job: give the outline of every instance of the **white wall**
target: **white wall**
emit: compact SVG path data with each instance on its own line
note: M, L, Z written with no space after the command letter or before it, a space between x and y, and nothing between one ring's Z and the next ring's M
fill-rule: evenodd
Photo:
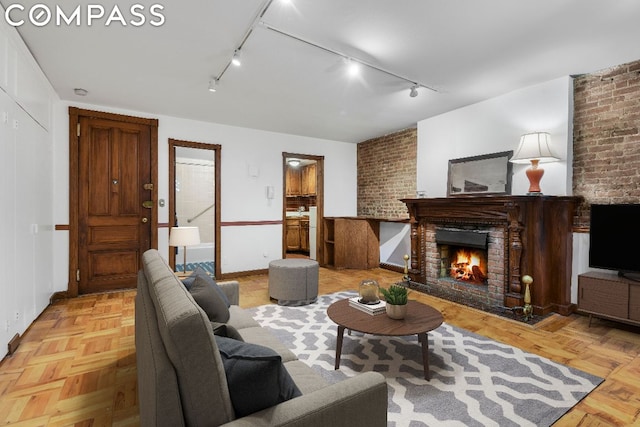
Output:
M53 196L53 164L51 160L53 154L51 108L57 97L14 28L9 27L3 19L0 23L0 179L3 191L0 212L0 269L2 276L0 283L0 346L6 350L7 344L15 334L22 334L48 304L53 288L52 244L54 223L52 214ZM6 351L0 351L1 357Z
M448 160L511 150L516 150L521 135L529 132L542 131L551 133L552 148L562 161L542 164L545 172L541 182L542 193L549 195L567 195L571 193L572 124L572 83L569 76L522 89L422 121L418 122L417 177L417 190L426 190L428 197L446 197L448 166ZM527 192L529 185L525 172L527 165L513 164L512 194L521 195Z
M168 173L168 138L221 145L221 222L282 220L283 186L282 163L282 152L288 152L324 156L324 172L325 216L351 216L357 213L357 197L356 144L291 135L155 115L151 113L130 111L89 104L61 102L55 106L55 120L59 125L55 138L56 156L55 160L56 204L54 213L56 223L68 224L68 106L72 105L80 108L159 119L158 136L158 197L168 202L169 194ZM257 225L253 226L222 226L221 237L222 273L242 272L267 268L270 260L282 258L282 225ZM56 257L56 290L67 290L68 238L67 232L58 232L55 239ZM159 228L159 249L163 256L168 257L168 228ZM167 224L169 216L167 202L164 208L160 207L158 222ZM276 190L276 197L271 200L266 198L266 186L273 186ZM258 173L249 173L250 168Z

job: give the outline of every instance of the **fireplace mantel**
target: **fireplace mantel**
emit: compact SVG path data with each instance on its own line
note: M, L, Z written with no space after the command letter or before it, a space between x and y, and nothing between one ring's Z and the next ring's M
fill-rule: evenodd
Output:
M472 225L503 227L505 231L505 243L504 306L509 307L522 306L524 289L521 285L521 275L531 275L534 280L531 289L534 312L540 316L554 311L567 316L576 309L571 300L572 230L574 212L580 201L580 197L560 196L485 196L474 196L435 198L402 199L409 211L411 227L411 278L418 283L428 283L424 271L423 228L430 224L445 226Z

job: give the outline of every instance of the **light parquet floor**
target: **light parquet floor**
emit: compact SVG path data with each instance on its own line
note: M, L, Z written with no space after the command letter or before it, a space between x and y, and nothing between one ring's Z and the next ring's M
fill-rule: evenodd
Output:
M134 331L134 308L135 290L91 295L57 302L47 308L24 335L21 345L13 356L5 358L0 365L0 424L16 426L135 426L139 425L137 400ZM589 328L588 318L577 315L567 317L555 315L531 326L452 303L414 291L409 297L434 306L442 311L446 322L605 378L604 383L560 419L555 426L623 426L640 425L640 329L596 319ZM328 270L321 267L319 289L321 294L345 290L356 290L361 279L374 278L384 287L400 279L401 275L387 270ZM251 307L269 303L267 274L238 278L241 290L240 302L243 307Z

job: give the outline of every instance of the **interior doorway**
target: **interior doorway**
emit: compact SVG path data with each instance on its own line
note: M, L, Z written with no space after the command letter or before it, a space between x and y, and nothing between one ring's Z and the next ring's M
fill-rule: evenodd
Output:
M169 205L170 219L169 217L170 233L173 227L197 227L200 243L193 246L179 247L169 246L169 261L174 270L187 274L199 267L216 277L221 276L220 255L220 153L221 145L169 139L169 188L170 192Z
M294 153L283 153L283 258L307 258L321 261L323 257L320 242L322 234L324 195L324 157Z

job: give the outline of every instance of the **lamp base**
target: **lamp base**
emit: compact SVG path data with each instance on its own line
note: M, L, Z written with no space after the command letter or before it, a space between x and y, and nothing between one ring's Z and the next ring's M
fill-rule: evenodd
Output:
M539 184L542 177L544 173L544 169L538 166L539 160L531 160L531 167L525 171L530 183L530 186L527 194L530 195L536 193L541 193L540 185Z

